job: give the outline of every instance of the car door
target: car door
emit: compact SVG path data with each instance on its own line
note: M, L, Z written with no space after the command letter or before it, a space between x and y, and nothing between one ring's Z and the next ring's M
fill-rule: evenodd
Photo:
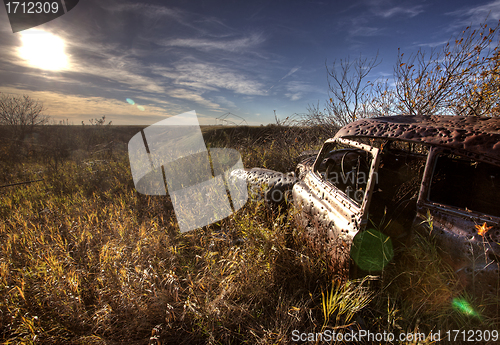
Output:
M355 234L364 228L367 222L368 209L373 189L378 177L377 172L379 153L377 148L346 139L331 139L326 142L317 157L312 169L305 175L304 179L296 184L293 189L294 202L298 207L299 211L297 217L298 223L304 227L308 238L315 248L326 254L331 266L338 270L343 271L348 269L350 247Z
M496 295L500 286L499 274L500 266L500 162L484 157L469 155L465 152L437 147L433 147L430 152L426 169L424 173L424 181L417 205L417 215L413 225L419 232L434 236L438 243L442 257L454 270L461 280L462 284L472 290L476 288L484 293Z

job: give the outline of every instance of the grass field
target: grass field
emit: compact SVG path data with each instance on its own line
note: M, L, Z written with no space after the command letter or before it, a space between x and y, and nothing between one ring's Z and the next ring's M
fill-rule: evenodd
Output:
M181 234L176 223L172 205L168 197L143 196L134 190L126 149L127 140L140 129L129 127L53 126L31 141L20 142L5 140L1 142L0 184L45 179L39 182L0 188L0 340L5 344L291 344L299 333L318 333L328 330L342 333L357 332L408 334L407 344L436 344L429 334L451 330L500 330L499 298L481 299L464 294L451 270L441 261L431 240L416 237L411 247L398 249L394 260L378 275L349 280L329 270L324 257L307 246L302 229L295 225L293 208L285 213L275 213L259 202L250 202L234 215L210 226ZM265 167L281 171L292 171L298 155L302 150L318 149L323 138L312 129L277 126L202 129L208 147L233 147L241 153L245 167Z

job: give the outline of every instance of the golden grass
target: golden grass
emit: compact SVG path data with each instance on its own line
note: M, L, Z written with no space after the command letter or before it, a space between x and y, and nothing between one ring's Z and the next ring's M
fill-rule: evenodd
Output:
M451 298L459 293L453 282L454 276L440 261L433 246L422 239L410 248L377 279L340 283L334 272L328 271L326 259L307 246L302 230L295 225L292 212L276 214L261 203L252 202L230 217L208 227L181 234L176 223L172 205L167 198L142 196L134 190L126 156L116 155L104 164L87 165L67 159L57 170L46 170L44 182L0 189L0 340L5 344L161 344L287 344L291 342L292 331L319 332L327 328L344 329L367 329L373 332L441 329L464 326L471 322L479 327L485 325L498 327L498 319L474 320L452 309ZM279 159L284 140L250 147L238 146L246 166L284 167L291 162ZM2 168L12 174L9 178L31 178L43 167L37 162L21 164L22 170ZM300 151L299 145L287 148L294 154Z

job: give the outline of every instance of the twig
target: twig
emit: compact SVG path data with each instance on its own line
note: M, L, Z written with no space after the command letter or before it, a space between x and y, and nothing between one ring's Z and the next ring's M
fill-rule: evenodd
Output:
M27 184L37 182L43 181L45 179L40 179L38 180L28 181L24 182L20 182L6 185L0 186L0 188L8 187L18 185Z

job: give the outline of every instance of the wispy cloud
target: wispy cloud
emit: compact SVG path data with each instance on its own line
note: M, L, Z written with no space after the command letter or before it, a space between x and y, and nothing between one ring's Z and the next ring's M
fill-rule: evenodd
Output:
M291 81L286 84L286 89L288 92L284 95L289 98L291 99L289 100L295 101L300 99L306 95L308 93L319 92L323 93L323 90L321 90L317 87L311 85L310 83L298 81Z
M163 6L148 4L140 2L115 2L110 6L106 6L106 2L102 4L102 7L107 9L108 11L113 12L127 11L146 16L151 17L167 16L173 18L178 18L183 16L185 12L178 9L174 9Z
M175 23L176 26L182 27L184 35L187 33L186 30L199 35L204 35L216 37L220 37L220 29L223 33L222 36L226 35L228 30L234 31L218 18L199 13L195 11L190 11L176 7L169 7L161 5L142 3L144 2L122 2L118 1L111 4L102 3L101 6L112 13L121 12L127 12L133 16L139 16L144 19L142 24L145 28L158 27L165 27L165 24ZM123 21L122 24L127 25L127 21Z
M162 45L198 49L204 51L220 50L230 52L238 52L253 48L264 41L262 35L256 34L249 35L251 36L241 38L228 40L212 39L176 39L159 43Z
M352 36L360 36L367 37L378 36L383 34L385 30L382 28L373 27L365 26L355 26L357 27L353 27L349 33Z
M366 0L371 13L377 16L385 18L389 18L397 16L400 17L414 17L425 11L424 10L424 6L411 4L407 1L401 0Z
M207 107L214 110L220 110L220 106L219 105L208 100L202 97L199 93L191 91L192 90L182 89L176 89L168 92L168 95L171 97L178 98L198 103L199 104Z
M165 87L155 79L142 75L133 71L127 71L129 70L113 67L106 66L86 65L88 64L76 67L73 71L77 73L86 74L90 74L97 78L104 79L104 83L106 81L119 84L120 85L114 85L115 90L132 90L153 93L165 93Z
M184 10L177 8L170 8L165 6L148 4L140 2L114 2L110 3L102 2L100 6L111 13L124 12L128 12L134 15L139 15L146 18L151 22L156 22L159 20L171 20L184 26L199 30L197 27L192 24L193 20L190 17L190 13Z
M407 5L399 3L395 6L395 1L391 0L367 0L362 4L368 6L352 5L356 10L355 16L348 16L341 19L342 27L348 28L348 38L361 37L370 37L390 35L389 24L380 19L401 18L415 17L424 11L424 6L420 5ZM366 42L356 42L351 40L351 49L360 49Z
M176 67L176 71L178 75L176 79L177 84L190 87L195 89L208 90L212 90L223 89L232 91L236 93L247 95L262 95L266 94L263 90L264 85L241 72L225 67L218 66L214 64L199 61L199 62L180 63Z
M227 107L235 109L237 108L237 105L233 102L229 100L222 96L216 96L215 99L216 99L218 103Z
M375 8L374 11L375 14L384 18L388 18L396 16L401 16L414 17L423 12L423 6L419 5L415 6L407 7L400 6L398 6L382 9L384 8Z
M55 73L53 79L63 82L91 86L92 84L82 81L92 79L101 89L104 85L108 88L121 91L128 90L133 90L152 93L164 93L165 89L160 79L148 75L146 66L135 57L127 50L115 44L98 43L94 41L76 40L68 40L66 50L69 55L69 66L66 70ZM16 66L23 67L24 69L23 73L35 76L40 75L40 70L30 67L28 63L17 56L16 46L5 46L2 50L4 53L2 60ZM49 75L43 77L51 79Z
M286 78L290 76L296 72L300 69L300 66L296 66L294 67L282 78L279 80L281 81Z
M480 23L484 21L488 17L489 20L500 20L500 0L495 0L489 3L476 6L470 6L447 13L449 15L456 16L462 18L460 25L468 25L471 23Z
M374 20L374 11L371 7L365 12L361 12L356 14L355 16L343 18L342 21L343 22L342 27L347 28L349 38L356 37L370 37L382 35L385 33L385 29L379 26L383 23L378 19Z
M269 88L266 92L266 93L273 89L274 87L286 78L292 75L297 72L300 68L300 66L295 66L284 76Z
M286 93L285 96L287 96L292 101L296 101L302 98L302 94L300 93Z
M433 48L444 45L450 41L448 40L444 40L442 41L433 42L423 43L415 43L416 46L423 47L428 47Z

